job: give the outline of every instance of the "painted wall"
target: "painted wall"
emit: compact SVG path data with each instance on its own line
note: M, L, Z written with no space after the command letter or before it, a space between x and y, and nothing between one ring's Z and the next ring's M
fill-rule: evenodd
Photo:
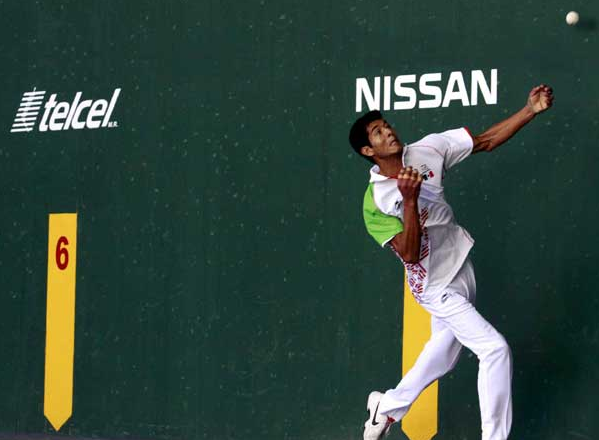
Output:
M598 257L599 113L597 5L577 0L567 6L557 1L303 2L230 1L0 2L0 68L4 85L0 111L0 397L0 431L7 433L54 433L43 416L48 214L75 211L78 217L73 415L59 432L71 436L189 439L360 439L368 391L395 386L401 370L402 310L402 272L397 260L367 237L361 218L361 201L368 177L368 164L350 151L346 136L356 114L356 79L415 74L442 73L442 91L451 72L462 72L468 87L472 70L481 70L489 82L492 69L497 69L496 104L468 105L454 99L447 107L389 111L387 116L407 143L428 133L466 125L476 134L520 108L533 85L544 82L555 87L556 105L496 152L467 160L446 178L447 194L458 218L477 240L473 257L478 277L478 308L507 337L514 354L514 439L599 439L597 396L599 337ZM82 91L81 100L110 100L116 88L121 89L109 122L116 127L40 131L41 112L31 132L10 132L24 93L35 90L69 103ZM439 383L439 440L480 438L475 358L465 353L454 372ZM583 21L575 28L564 24L569 9L579 10ZM56 115L55 128L66 121Z

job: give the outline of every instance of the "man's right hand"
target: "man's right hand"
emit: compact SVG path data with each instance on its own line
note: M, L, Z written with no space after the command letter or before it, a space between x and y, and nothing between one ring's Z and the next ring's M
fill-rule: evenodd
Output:
M406 168L402 168L397 177L397 186L403 198L404 202L417 202L421 185L423 179L418 170L409 166Z

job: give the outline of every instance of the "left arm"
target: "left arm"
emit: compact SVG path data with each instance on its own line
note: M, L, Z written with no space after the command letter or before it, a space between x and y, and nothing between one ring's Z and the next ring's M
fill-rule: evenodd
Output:
M532 89L528 97L527 103L522 109L505 120L494 125L481 134L473 137L473 147L472 154L484 151L490 152L509 139L538 114L546 110L552 106L553 98L552 89L545 85L541 85Z

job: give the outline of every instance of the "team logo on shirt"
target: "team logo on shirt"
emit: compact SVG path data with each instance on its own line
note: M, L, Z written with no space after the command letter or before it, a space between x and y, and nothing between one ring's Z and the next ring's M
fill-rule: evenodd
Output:
M425 181L435 176L434 172L425 164L424 164L420 166L420 172L421 176L423 179Z

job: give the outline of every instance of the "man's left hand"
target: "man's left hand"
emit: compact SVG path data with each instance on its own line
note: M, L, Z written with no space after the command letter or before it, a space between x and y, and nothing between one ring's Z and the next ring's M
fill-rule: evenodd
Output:
M551 107L553 102L553 90L548 86L543 84L533 88L529 94L528 98L527 105L534 114L537 114L545 111Z

